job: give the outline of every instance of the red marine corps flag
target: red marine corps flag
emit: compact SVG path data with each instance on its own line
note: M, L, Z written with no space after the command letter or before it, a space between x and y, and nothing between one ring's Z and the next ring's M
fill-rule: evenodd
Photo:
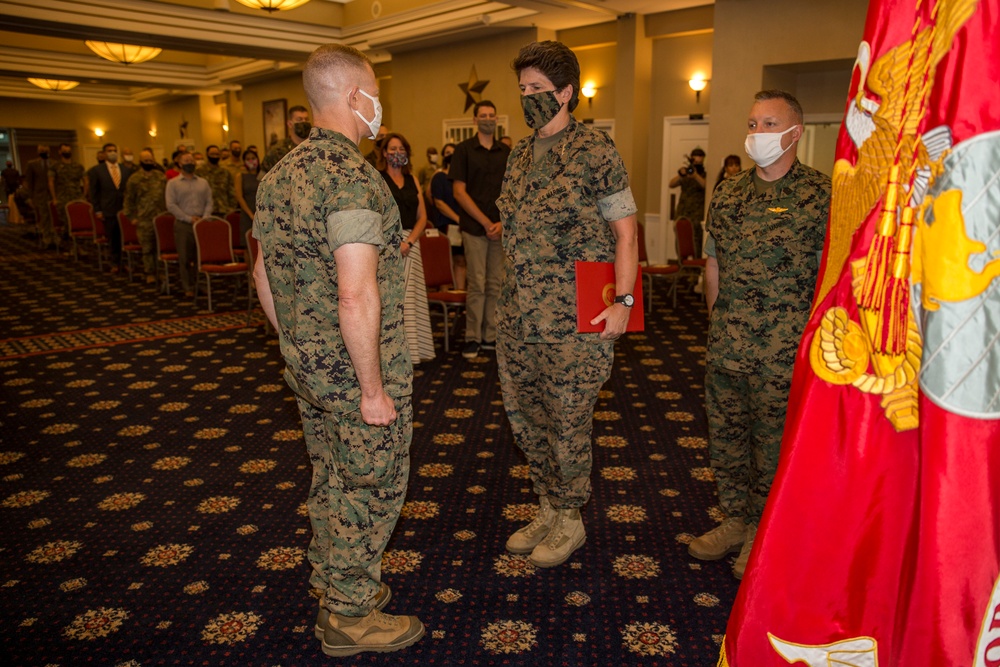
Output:
M845 120L839 137L828 240L814 306L797 358L780 465L751 558L731 615L719 665L731 667L778 667L797 663L817 667L1000 667L1000 27L1000 0L872 0L853 75Z

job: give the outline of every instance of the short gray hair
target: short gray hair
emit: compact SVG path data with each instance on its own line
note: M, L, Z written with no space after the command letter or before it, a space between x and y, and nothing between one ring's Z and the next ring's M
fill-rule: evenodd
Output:
M757 93L754 98L756 102L777 99L785 101L791 109L796 117L798 125L803 123L803 110L798 100L790 93L786 91L777 89L772 89L768 90L763 90Z

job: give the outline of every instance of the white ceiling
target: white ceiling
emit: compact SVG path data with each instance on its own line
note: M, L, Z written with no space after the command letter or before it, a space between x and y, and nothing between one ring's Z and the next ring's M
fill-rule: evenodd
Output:
M196 93L218 93L295 70L318 45L334 42L347 43L366 52L376 62L390 61L393 54L432 43L438 45L531 26L555 31L606 22L626 13L649 14L707 4L714 0L397 0L314 0L300 8L271 14L247 8L233 0L2 0L0 10L0 96L113 104L149 104ZM109 62L92 53L83 43L87 38L160 47L165 50L153 61L128 66ZM81 81L73 90L56 93L40 89L25 81L28 76Z

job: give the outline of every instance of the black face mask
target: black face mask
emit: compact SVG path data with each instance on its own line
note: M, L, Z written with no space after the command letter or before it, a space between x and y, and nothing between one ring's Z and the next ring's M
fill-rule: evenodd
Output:
M155 166L153 163L144 161L140 163L141 168L146 171L151 171Z
M196 165L192 163L189 163L181 165L181 169L185 172L189 174L195 173Z
M207 158L209 163L213 165L218 165L220 161L220 157L219 156L215 156L215 157L210 156Z
M39 153L39 157L42 159L47 159L49 156L49 154L46 150L45 152L41 152Z
M231 156L235 158L239 158L243 152L239 149L231 149Z
M306 139L309 135L312 127L310 122L305 121L294 123L294 131L295 135L301 139Z
M64 151L60 153L63 158L67 158L67 159L71 158L73 152L69 151Z

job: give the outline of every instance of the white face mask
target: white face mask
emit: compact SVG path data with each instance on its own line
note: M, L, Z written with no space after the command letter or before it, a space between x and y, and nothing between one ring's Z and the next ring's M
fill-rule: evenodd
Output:
M747 154L759 167L766 168L775 162L795 143L794 141L785 149L781 149L781 137L799 126L794 125L783 132L747 134L744 147Z
M368 138L375 139L382 124L382 106L378 98L370 95L359 88L358 91L373 102L374 112L374 116L371 121L367 120L357 109L353 110L356 115L363 120L368 127L370 131Z

